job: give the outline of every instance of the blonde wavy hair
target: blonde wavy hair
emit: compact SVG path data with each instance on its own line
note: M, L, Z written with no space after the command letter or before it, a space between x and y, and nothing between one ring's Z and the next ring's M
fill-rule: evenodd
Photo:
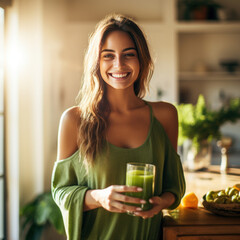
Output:
M140 66L140 70L138 78L134 84L134 92L139 98L143 98L148 90L149 82L152 76L153 70L153 64L146 39L142 31L132 19L119 14L113 14L108 16L98 23L94 31L90 37L88 48L85 55L84 64L84 71L82 85L78 95L80 112L79 133L78 146L81 154L84 158L87 165L92 165L96 156L101 150L103 148L106 137L106 133L108 117L110 111L108 102L105 94L106 90L105 82L103 80L100 74L99 62L101 49L108 34L114 31L122 31L128 33L135 44L137 50Z

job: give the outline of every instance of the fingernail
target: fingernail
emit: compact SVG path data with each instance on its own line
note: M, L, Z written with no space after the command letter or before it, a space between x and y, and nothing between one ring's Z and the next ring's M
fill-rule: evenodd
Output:
M141 200L140 203L145 204L147 202L145 200Z
M140 208L135 209L138 211L142 211L142 209Z
M142 191L143 189L139 187L138 186L137 191Z
M153 203L153 200L151 199L148 200L150 201L148 202Z

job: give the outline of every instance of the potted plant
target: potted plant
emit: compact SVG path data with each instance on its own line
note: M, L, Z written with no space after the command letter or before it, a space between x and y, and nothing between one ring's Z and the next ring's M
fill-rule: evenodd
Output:
M222 6L214 1L215 0L180 0L179 3L179 8L182 9L183 9L183 16L184 20L217 20L217 12L218 8L221 8Z
M210 163L211 157L211 144L210 144L213 139L220 139L221 135L221 131L220 130L221 126L227 122L231 122L233 123L240 119L240 99L232 99L227 106L224 106L217 111L212 111L206 107L205 100L203 96L199 94L198 100L196 105L190 104L181 104L176 106L178 111L179 121L179 145L183 145L183 160L186 161L189 170L195 170L201 168L207 167Z
M65 234L65 232L61 213L57 205L53 200L50 192L46 192L37 196L34 200L29 203L25 205L20 209L21 229L21 239L30 240L38 240L42 237L43 230L50 226L53 226L59 234Z

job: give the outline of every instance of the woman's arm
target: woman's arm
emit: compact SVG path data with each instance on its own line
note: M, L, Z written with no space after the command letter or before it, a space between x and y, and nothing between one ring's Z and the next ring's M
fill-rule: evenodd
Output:
M58 139L57 160L60 160L65 159L72 155L78 148L77 140L78 132L79 111L79 107L74 107L67 109L62 115L59 126L58 137Z
M78 153L73 154L77 149L77 134L76 122L77 116L76 112L77 108L71 108L64 112L60 120L58 140L57 161L55 162L52 174L51 187L52 195L54 200L59 207L62 214L66 232L68 239L80 239L83 220L83 205L85 194L88 189L84 181L80 183L75 171L74 164L73 160L76 158ZM74 222L74 224L70 223Z

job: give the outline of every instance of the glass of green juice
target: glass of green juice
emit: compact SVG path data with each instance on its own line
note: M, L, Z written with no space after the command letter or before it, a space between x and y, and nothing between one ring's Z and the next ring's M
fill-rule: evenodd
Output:
M144 211L151 209L152 205L150 204L148 200L152 197L154 193L155 175L155 165L146 163L138 163L130 162L132 163L127 163L126 176L126 185L129 186L135 186L140 187L144 190L140 192L129 192L125 194L132 197L140 198L146 200L146 204L131 204L129 205L134 205L140 207Z

